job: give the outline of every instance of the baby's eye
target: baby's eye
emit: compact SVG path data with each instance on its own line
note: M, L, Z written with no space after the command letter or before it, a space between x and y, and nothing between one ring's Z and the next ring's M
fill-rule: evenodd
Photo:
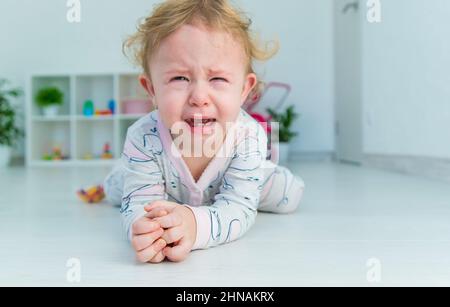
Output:
M189 81L189 79L183 76L177 76L173 78L172 77L171 81Z
M214 77L216 78L212 78L211 81L218 81L227 82L229 81L224 78L218 77Z

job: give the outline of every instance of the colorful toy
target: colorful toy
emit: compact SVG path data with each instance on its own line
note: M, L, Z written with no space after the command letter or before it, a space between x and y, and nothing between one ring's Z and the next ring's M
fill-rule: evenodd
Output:
M266 133L266 134L270 135L272 128L271 130L271 125L268 124L268 119L270 118L266 118L264 115L255 112L250 114L256 121L262 125Z
M146 114L152 110L153 108L152 100L148 98L137 98L133 99L132 98L128 99L124 99L122 102L123 110L122 108L122 113L125 114Z
M81 189L77 191L77 194L79 198L83 201L87 203L97 203L102 201L105 197L103 186L99 185L100 186L96 186L90 187L86 189Z
M60 146L54 146L51 154L47 154L43 156L43 160L62 160L66 158L62 155L62 151Z
M90 153L86 153L83 157L84 160L92 160L93 159L93 155Z
M110 109L106 109L102 110L96 110L95 113L96 116L102 116L111 115L113 114Z
M115 114L115 101L116 100L112 99L108 102L108 108L111 112L111 114Z
M103 152L101 156L102 159L112 159L113 157L112 153L111 152L109 143L105 143L103 150Z
M115 112L115 101L116 100L112 99L108 101L108 109L100 109L96 110L94 104L92 100L87 100L84 102L83 109L83 113L84 115L89 117L94 115L98 116L102 116L113 115Z
M92 100L86 100L83 105L83 114L86 116L93 116L94 114L94 105Z
M260 104L262 98L268 93L269 89L274 88L280 88L284 90L283 94L276 104L272 109L277 110L281 109L286 99L291 91L291 86L288 84L277 82L269 82L264 88L262 94L258 95L254 95L251 97L244 103L243 108L258 122L262 125L266 132L269 140L268 145L268 157L273 161L274 157L277 157L276 147L272 148L271 146L271 131L272 131L270 123L273 118L269 115L267 111L267 107L260 107L264 113L260 112L257 112L253 110L256 106Z
M291 91L291 86L288 84L277 82L269 82L264 88L263 92L259 95L254 95L251 97L244 103L243 108L253 117L259 122L270 122L271 118L269 114L262 114L264 113L254 111L255 107L259 105L263 97L267 95L267 94L271 88L280 88L284 90L283 94L274 107L271 107L275 110L279 110L283 105L286 99ZM262 111L267 113L266 108Z

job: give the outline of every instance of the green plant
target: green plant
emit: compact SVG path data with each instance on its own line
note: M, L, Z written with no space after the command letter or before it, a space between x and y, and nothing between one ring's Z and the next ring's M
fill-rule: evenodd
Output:
M297 132L291 131L291 127L295 119L299 116L294 110L294 106L291 105L283 112L278 113L278 112L270 108L267 108L267 111L271 117L271 122L278 122L279 126L279 142L288 142L297 135Z
M64 94L56 87L47 87L39 90L36 96L36 101L39 107L45 107L53 105L61 105L63 102L63 98Z
M16 112L10 103L10 98L15 97L19 97L22 93L21 89L17 88L11 89L12 88L7 89L6 86L8 81L4 79L0 79L0 145L12 146L15 142L19 136L20 136L24 133L16 126Z

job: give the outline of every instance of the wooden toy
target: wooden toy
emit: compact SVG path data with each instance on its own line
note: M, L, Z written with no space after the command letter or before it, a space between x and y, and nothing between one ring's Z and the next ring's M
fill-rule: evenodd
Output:
M116 100L112 99L108 102L108 108L111 112L111 114L115 114L115 101Z
M105 197L104 191L102 186L98 185L100 186L96 186L90 187L86 189L81 189L77 191L77 194L79 198L83 201L87 203L97 203L102 201Z
M113 157L112 153L111 152L109 143L105 143L103 150L103 152L101 156L102 159L112 159Z
M92 160L93 159L93 155L89 153L86 153L83 157L84 160Z
M88 116L93 116L94 114L94 105L92 100L86 100L83 105L83 115Z
M110 109L106 109L102 110L95 110L95 115L98 116L102 116L111 115L113 114Z
M51 154L47 154L43 156L43 160L62 160L66 158L62 155L62 151L60 146L54 146Z

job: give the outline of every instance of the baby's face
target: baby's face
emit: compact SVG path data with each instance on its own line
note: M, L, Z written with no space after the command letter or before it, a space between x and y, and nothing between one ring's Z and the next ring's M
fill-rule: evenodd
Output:
M225 129L227 122L234 122L239 114L240 108L257 81L256 75L246 73L247 63L242 45L233 39L231 35L225 32L212 31L201 25L185 25L162 41L159 49L153 56L150 62L151 81L142 75L141 83L147 90L157 105L160 117L167 128L171 129L175 123L188 124L192 132L202 135L214 133L219 124L221 128Z

